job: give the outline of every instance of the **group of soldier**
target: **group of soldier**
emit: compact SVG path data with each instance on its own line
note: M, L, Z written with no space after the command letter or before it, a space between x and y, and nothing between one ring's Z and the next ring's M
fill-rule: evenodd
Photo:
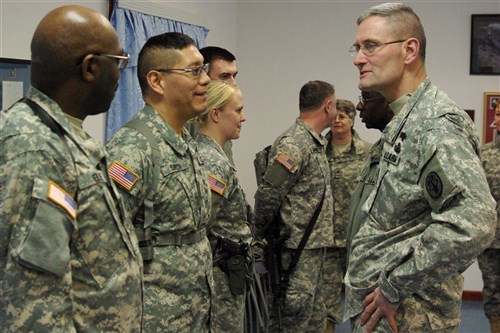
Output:
M313 79L299 89L299 118L257 157L255 164L259 183L252 210L235 174L231 140L238 139L244 118L242 93L236 84L236 57L223 48L209 47L198 50L193 39L181 33L165 33L149 38L137 57L137 74L145 106L125 125L115 133L104 148L81 128L84 118L107 111L114 96L120 73L130 58L120 46L115 30L103 15L82 6L62 6L48 13L37 26L31 44L31 87L26 98L0 113L1 212L1 329L6 332L245 332L245 307L251 279L262 279L268 287L269 324L262 329L272 332L334 332L337 323L350 318L352 332L457 332L460 321L460 304L463 279L461 273L481 254L480 267L498 271L498 238L485 253L498 228L498 183L499 135L483 149L484 159L480 160L478 136L468 115L428 79L425 68L425 34L419 18L407 4L389 3L372 6L359 17L355 42L350 50L359 73L360 103L337 99L333 84ZM485 280L486 311L493 328L498 326L498 277ZM383 135L373 146L361 140L353 128L357 108L366 127L379 129ZM340 302L342 283L345 287L345 310L342 318ZM253 268L262 260L264 278ZM500 113L497 106L497 135Z

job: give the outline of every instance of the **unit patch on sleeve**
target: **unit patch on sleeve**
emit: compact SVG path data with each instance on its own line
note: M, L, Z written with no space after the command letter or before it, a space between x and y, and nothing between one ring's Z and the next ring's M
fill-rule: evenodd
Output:
M226 183L219 179L209 174L208 175L208 182L211 190L217 193L222 196L224 192L226 187Z
M55 183L49 180L48 187L48 191L47 196L50 200L58 205L68 212L70 216L74 219L76 218L77 204L71 196Z
M122 164L116 161L114 161L112 165L109 167L108 172L111 178L117 183L123 187L128 191L132 188L139 178L138 174L132 171Z
M295 164L295 163L289 156L289 155L284 152L283 152L278 156L279 157L275 160L281 164L290 171Z
M430 172L427 176L425 181L426 189L430 196L435 199L441 196L443 189L443 185L441 179L436 172Z

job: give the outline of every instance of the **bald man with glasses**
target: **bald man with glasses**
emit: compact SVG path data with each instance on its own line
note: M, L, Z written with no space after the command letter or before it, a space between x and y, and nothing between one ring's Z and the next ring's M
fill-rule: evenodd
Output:
M109 172L118 185L125 200L128 213L132 216L144 261L145 301L144 332L209 332L210 289L213 283L212 272L212 254L206 231L210 219L211 199L206 175L194 140L184 126L186 122L203 112L207 106L207 86L209 82L202 56L191 38L181 33L166 33L149 38L138 57L138 78L146 106L128 123L113 136L107 145L111 158Z
M120 74L119 70L128 60L109 21L97 11L79 6L62 6L48 13L37 26L31 42L31 86L26 99L0 113L0 178L1 182L0 201L1 269L0 332L115 332L140 333L142 318L142 261L131 221L126 213L118 190L107 174L105 149L82 129L82 122L88 116L106 112L114 96Z

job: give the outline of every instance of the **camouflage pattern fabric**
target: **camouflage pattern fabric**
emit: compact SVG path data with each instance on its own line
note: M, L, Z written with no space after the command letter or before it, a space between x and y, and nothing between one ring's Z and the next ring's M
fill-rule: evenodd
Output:
M142 306L142 262L131 222L126 216L120 196L114 184L107 176L104 148L81 129L74 128L55 101L32 87L27 96L39 105L68 133L65 137L71 154L59 136L44 125L26 103L17 103L10 110L0 112L0 143L2 150L0 157L0 177L2 188L0 195L0 209L2 213L1 233L1 272L2 294L0 302L0 332L141 332Z
M212 257L209 241L205 236L201 241L173 246L154 246L154 259L144 264L145 303L144 312L144 332L207 332L209 328L210 292L212 282ZM148 123L157 139L162 158L161 175L154 200L154 221L151 226L154 239L166 235L189 235L208 227L210 216L210 196L206 176L194 142L187 131L183 132L184 140L167 124L153 108L146 106L135 116ZM110 162L118 161L129 170L137 175L137 180L129 190L120 186L129 213L133 216L137 213L151 186L153 176L152 151L146 137L134 129L123 126L112 138L106 146L111 156Z
M412 321L425 316L427 326L423 331L436 331L455 326L460 322L460 309L463 279L461 274L492 240L496 220L495 203L489 191L479 157L479 141L472 121L448 96L425 79L411 96L403 108L386 127L382 135L383 149L379 166L379 174L375 187L362 207L364 219L350 246L349 264L345 281L346 287L346 319L362 313L362 302L367 294L378 286L390 302L401 302L411 296L425 304L425 313L414 312L404 302L398 311L406 315L397 322L398 327L412 327Z
M493 142L483 145L481 149L481 157L487 180L492 194L497 203L496 207L497 217L496 231L494 240L484 252L478 256L479 267L481 271L483 279L483 298L485 313L488 318L495 317L500 317L500 230L500 161L500 136L497 131Z
M341 294L341 290L344 276L346 272L346 232L349 214L349 207L353 191L356 185L356 180L366 163L371 144L361 139L358 134L354 131L351 142L350 148L339 155L335 154L331 139L332 133L328 132L325 137L328 142L326 150L331 176L331 186L333 194L333 217L334 239L334 247L327 248L323 277L325 300L328 315L328 319L336 323L342 323Z
M199 125L197 120L196 119L192 119L186 123L184 127L188 130L192 137L196 140L198 135L199 129ZM228 140L223 146L223 150L229 161L233 166L235 165L234 160L232 149L233 143L232 145L232 140Z
M299 332L314 333L323 332L325 328L327 318L325 305L323 300L324 294L322 286L322 276L323 266L325 259L325 248L319 249L307 249L303 250L296 267L290 278L290 282L286 292L284 306L282 312L282 330L280 333L294 333ZM269 300L270 310L271 311L269 333L279 333L276 315L272 300ZM284 268L288 267L291 260L291 256L294 251L290 249L285 249L282 256L283 260L282 264Z
M203 164L207 170L212 193L212 207L211 222L208 231L208 236L213 249L219 237L227 238L235 242L243 241L249 245L252 240L250 227L247 222L246 209L246 200L236 175L236 171L221 148L215 140L202 134L198 134L197 139L199 152L203 160ZM245 295L232 295L230 290L228 276L218 267L214 265L214 289L212 293L212 305L210 323L211 333L222 332L243 332L244 307Z
M297 119L295 123L275 141L270 151L269 164L255 195L255 224L259 236L261 240L275 213L278 213L281 220L281 232L287 237L284 246L290 249L296 249L324 193L324 201L315 226L304 249L321 249L333 245L333 230L332 223L333 203L331 191L329 166L325 153L326 140L315 132L301 120ZM318 297L314 292L313 299L305 303L294 312L287 312L291 317L283 320L286 325L284 331L308 331L297 329L297 323L313 331L318 328L317 323L312 321L308 327L309 315L313 309L324 309L323 299ZM311 251L319 257L310 260L320 264L321 270L315 269L308 274L301 270L308 266L300 267L300 261L294 273L290 277L291 281L302 274L308 279L298 283L308 285L301 297L311 297L306 290L310 291L320 287L324 255L323 251ZM318 313L314 310L314 315L326 318L326 313ZM306 321L297 321L298 316ZM302 289L298 285L296 292Z

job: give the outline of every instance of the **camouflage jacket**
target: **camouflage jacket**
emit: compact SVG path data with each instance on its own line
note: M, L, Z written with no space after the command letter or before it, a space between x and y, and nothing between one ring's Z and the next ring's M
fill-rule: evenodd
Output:
M208 234L210 240L213 246L218 237L228 238L238 243L240 239L248 244L251 242L251 233L250 228L247 222L246 205L246 200L236 175L236 171L228 159L223 150L213 139L202 134L198 134L197 139L199 152L208 173L208 182L212 192L212 205L211 222Z
M460 304L463 281L461 274L492 240L495 217L495 203L489 191L479 157L479 142L472 120L447 96L426 78L411 96L408 102L386 127L381 138L383 145L377 182L362 207L365 218L351 244L348 269L346 277L346 318L360 314L364 297L378 286L389 302L398 302L408 295L414 294L433 305L436 311L426 314L437 329L457 325L460 319Z
M196 144L187 131L183 131L184 139L171 128L152 107L147 105L133 118L139 118L150 127L159 147L161 156L160 177L156 185L153 204L154 214L151 228L155 242L153 261L144 263L145 303L145 323L146 331L178 332L204 331L206 325L198 326L197 322L208 320L210 286L213 282L212 273L212 255L206 232L210 219L210 194L205 171L196 148ZM119 163L131 176L132 184L128 183L119 186L128 212L135 218L153 184L153 162L152 149L147 138L137 130L129 127L121 127L106 145L110 155L110 163ZM204 232L203 238L193 243L168 246L158 244L163 237L181 237L198 234Z
M495 238L488 248L493 248L500 249L500 166L500 134L496 131L494 141L487 143L481 147L481 157L487 180L493 197L497 203L496 208L497 216L497 220Z
M304 249L312 249L333 246L333 229L332 224L333 202L330 181L330 173L325 153L326 140L315 132L301 120L297 119L295 123L274 142L269 155L269 164L263 178L263 182L259 186L255 195L255 224L259 237L263 237L271 222L274 215L278 213L281 220L281 232L288 237L284 245L288 248L297 248L318 204L319 205L324 192L324 201L315 226Z
M71 153L58 135L50 130L26 103L18 103L0 114L0 144L2 151L0 158L0 178L2 186L0 193L0 209L2 213L1 234L1 272L2 294L0 302L1 332L140 332L142 316L142 264L136 238L130 221L126 216L120 196L114 184L107 176L104 148L84 132L73 127L55 101L31 87L28 97L42 107L56 123L67 133L64 138Z
M371 144L361 139L355 131L353 134L350 148L342 153L340 156L335 156L333 146L331 139L331 132L328 132L325 137L328 142L326 149L326 154L330 168L331 178L331 186L333 194L333 217L334 239L334 246L341 248L346 247L346 232L349 214L349 207L352 195L356 184L356 180L366 163L369 155L369 151Z

